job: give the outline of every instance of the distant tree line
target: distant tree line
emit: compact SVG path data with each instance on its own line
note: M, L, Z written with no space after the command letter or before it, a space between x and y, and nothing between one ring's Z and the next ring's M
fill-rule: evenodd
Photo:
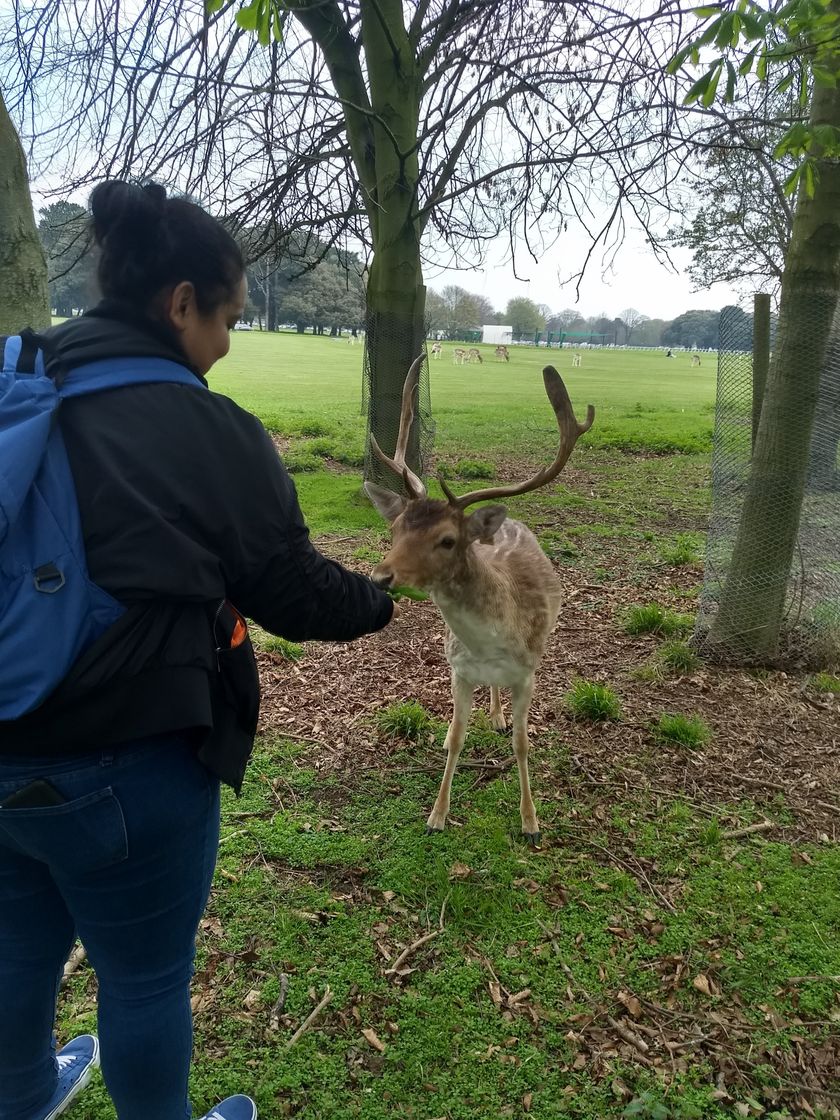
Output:
M510 326L515 340L530 340L539 335L542 341L564 337L567 341L620 346L659 346L698 349L717 348L720 317L724 310L732 317L736 336L744 336L746 349L751 338L752 316L739 308L732 307L721 310L689 310L672 320L651 318L630 307L612 319L606 314L585 317L573 308L553 312L547 306L522 297L510 300L503 311L496 311L489 300L451 284L438 292L430 290L427 294L426 319L428 333L456 339L485 325L502 324Z
M649 317L630 307L612 319L605 314L585 317L571 307L556 312L523 296L510 300L503 311L496 310L489 299L453 284L439 291L428 290L426 302L426 333L458 339L491 324L509 324L516 340L568 336L574 341L621 345L717 348L720 311L690 309L672 320ZM335 333L363 328L365 315L364 270L358 256L314 247L309 265L295 252L291 257L268 254L247 267L249 294L244 320L270 331L284 325L294 325L298 332ZM42 209L38 226L48 265L51 308L59 316L69 316L90 307L96 298L94 260L90 250L87 213L82 206L59 201ZM730 313L744 317L743 337L750 338L751 316L736 308Z
M308 262L295 252L292 257L269 254L247 267L249 295L244 320L274 331L281 325L293 325L301 333L311 328L314 332L335 334L360 328L364 321L364 286L362 265L357 256L313 246ZM87 212L81 205L60 201L41 210L38 228L47 260L51 309L58 316L67 317L85 310L96 302L95 263L91 250Z

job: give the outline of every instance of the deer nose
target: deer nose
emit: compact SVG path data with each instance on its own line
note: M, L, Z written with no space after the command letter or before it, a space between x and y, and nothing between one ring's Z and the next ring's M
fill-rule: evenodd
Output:
M375 585L381 589L384 590L390 587L393 583L394 576L392 572L377 572L375 569L371 577Z

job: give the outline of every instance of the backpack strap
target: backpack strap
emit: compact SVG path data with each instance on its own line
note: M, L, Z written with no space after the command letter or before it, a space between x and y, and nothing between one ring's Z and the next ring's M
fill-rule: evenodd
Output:
M176 362L160 358L131 357L127 358L109 358L71 368L59 388L59 396L65 399L112 389L141 384L162 383L175 383L198 389L207 389L207 385L186 367Z
M0 338L0 353L2 353L2 371L28 375L44 375L45 371L43 356L45 340L33 330L26 328L18 334Z

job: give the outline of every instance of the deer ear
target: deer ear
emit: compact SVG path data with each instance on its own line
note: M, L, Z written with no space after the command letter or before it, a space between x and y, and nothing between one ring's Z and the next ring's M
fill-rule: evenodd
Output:
M467 517L465 521L468 539L473 540L480 540L485 543L489 543L507 517L507 509L503 506L491 505L481 507Z
M365 481L364 488L366 494L386 521L393 523L400 514L404 511L406 504L405 500L399 495L373 483Z

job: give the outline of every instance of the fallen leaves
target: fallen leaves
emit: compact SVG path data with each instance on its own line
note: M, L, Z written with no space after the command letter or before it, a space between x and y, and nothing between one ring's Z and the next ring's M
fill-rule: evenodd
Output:
M704 995L708 997L716 996L720 994L720 988L706 975L700 972L692 981L692 986Z
M472 868L463 863L456 861L451 867L449 873L449 881L464 881L472 876L473 872Z
M365 1028L360 1032L366 1040L374 1049L380 1053L384 1053L387 1048L372 1028Z

